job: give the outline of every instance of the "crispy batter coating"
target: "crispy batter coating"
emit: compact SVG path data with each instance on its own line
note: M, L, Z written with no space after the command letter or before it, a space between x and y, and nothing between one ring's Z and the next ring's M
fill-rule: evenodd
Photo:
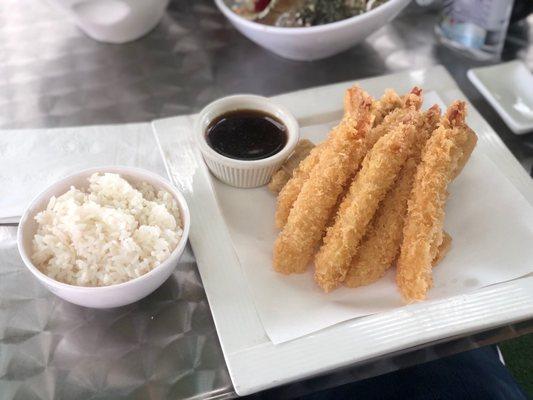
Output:
M275 194L279 194L279 193L283 188L292 176L284 170L283 169L279 169L276 173L273 174L269 183L268 182L268 187L271 192Z
M453 179L455 179L462 171L475 147L477 143L477 137L475 133L467 125L465 128L467 131L467 138L466 142L462 145L462 155L459 160L456 168L453 174Z
M272 177L267 187L274 193L278 194L289 180L293 176L294 172L301 162L301 161L307 157L315 146L309 139L300 139L293 152L288 159L284 162L280 168Z
M352 261L344 282L347 287L357 287L370 284L381 278L390 267L398 252L402 237L403 221L407 211L407 199L411 191L417 164L408 159L392 189L388 193L376 213L359 249Z
M351 184L348 194L340 207L335 220L335 224L327 231L323 244L315 258L315 280L326 293L338 286L344 279L350 267L352 259L356 253L360 242L381 201L385 196L392 185L408 156L417 136L417 126L421 116L417 111L412 110L398 126L384 136L380 138L364 159L362 167Z
M447 187L461 161L469 138L470 131L465 122L465 102L456 101L448 109L439 126L427 143L423 151L422 160L417 169L411 194L408 203L408 210L403 233L403 239L397 265L397 282L401 293L406 301L413 301L425 299L427 292L432 285L431 266L443 241L442 229L444 218L444 207L447 195Z
M422 104L421 89L415 88L401 98L393 90L387 90L379 100L375 101L363 90L355 86L347 90L344 99L344 117L330 133L326 141L315 147L304 142L301 151L296 151L272 178L268 189L279 193L275 223L282 230L274 244L273 263L275 271L286 274L305 272L314 255L315 265L315 281L327 293L342 283L351 288L376 282L396 261L397 271L396 281L403 298L408 302L423 300L432 284L431 268L439 263L450 250L452 239L443 229L444 209L449 182L459 175L476 145L477 136L465 123L465 102L455 101L441 118L438 105L423 113L418 111Z
M414 110L419 110L422 103L421 91L419 88L415 87L407 94L403 96L400 107L393 108L385 115L381 112L375 112L375 114L384 115L380 124L375 124L369 135L368 147L367 151L369 151L379 139L396 127ZM383 102L382 109L385 109L387 104L390 104L390 99L389 102ZM387 92L384 96L387 96Z
M290 157L282 164L281 169L288 173L292 176L293 172L298 167L302 160L306 158L310 153L315 146L313 142L307 139L300 139Z
M451 247L452 243L452 238L447 232L443 231L443 237L442 242L438 248L437 254L435 258L433 259L432 263L432 267L434 267L440 263L445 257L448 253Z
M411 153L392 188L386 195L374 217L357 253L353 259L345 279L344 284L349 287L356 287L370 284L381 278L392 265L397 256L401 244L404 221L407 211L407 201L412 188L415 172L421 156L421 150L437 126L440 116L440 108L435 105L424 114L415 143L411 149Z
M368 148L374 145L376 141L401 120L405 114L406 110L410 109L411 107L420 108L422 102L421 95L421 90L417 88L413 88L413 90L401 98L395 91L388 89L378 101L373 102L371 111L374 116L373 128L370 133L366 142ZM291 178L278 195L275 219L276 226L280 229L284 227L292 207L298 196L304 183L308 179L311 172L318 162L323 148L321 147L311 152L309 156L301 162ZM324 147L329 146L329 143L335 135L338 128L338 125L330 134L327 141L323 145ZM350 105L345 103L345 115L349 115L353 110ZM404 110L393 113L393 110L402 109ZM384 121L389 114L393 114L386 120L386 124Z
M383 95L378 101L374 102L372 112L375 118L374 117L373 127L374 127L382 123L384 118L391 112L396 109L402 107L404 103L411 93L407 95L402 99L395 91L391 89L387 89Z
M300 192L291 210L286 224L275 242L273 258L274 269L279 272L287 274L304 272L322 238L327 223L339 196L342 192L348 180L358 168L366 151L368 136L374 118L371 111L373 101L371 97L359 87L355 86L347 90L345 98L345 116L322 151L317 164L312 170L308 179L304 182Z
M291 209L300 192L303 185L307 180L311 172L318 162L319 161L322 148L327 145L325 142L312 149L310 153L305 159L301 161L298 167L294 171L292 178L288 181L280 192L277 199L277 207L275 217L276 226L280 229L282 229L286 223Z

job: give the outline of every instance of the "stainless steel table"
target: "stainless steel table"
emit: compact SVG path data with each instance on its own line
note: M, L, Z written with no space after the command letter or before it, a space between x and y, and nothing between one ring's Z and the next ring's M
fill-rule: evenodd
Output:
M533 136L515 136L467 80L466 69L479 64L436 45L433 33L436 11L411 5L392 23L349 51L329 59L310 63L289 61L274 56L245 39L228 24L209 0L174 1L159 26L145 38L126 45L105 45L87 38L62 15L41 0L1 0L0 5L0 128L35 128L142 121L196 111L209 101L230 93L247 92L270 95L313 86L441 64L448 68L471 100L529 171L533 163ZM177 399L229 398L234 396L192 251L188 250L175 274L154 294L134 305L107 311L87 310L58 300L39 285L24 269L17 266L18 255L14 248L1 255L0 270L0 399L120 399L124 398ZM276 396L281 399L338 385L513 337L533 330L533 320L438 343L306 381L275 389ZM527 21L512 27L504 53L504 59L521 58L533 69L532 17ZM0 241L12 240L15 228L0 227Z

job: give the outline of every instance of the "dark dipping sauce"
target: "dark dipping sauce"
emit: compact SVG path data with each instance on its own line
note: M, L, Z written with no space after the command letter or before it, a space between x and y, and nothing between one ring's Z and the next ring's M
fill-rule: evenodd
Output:
M220 154L229 158L244 160L258 160L267 158L281 151L286 144L288 138L286 126L275 117L262 111L252 110L235 110L224 114L213 120L208 127L206 133L206 138L208 145Z

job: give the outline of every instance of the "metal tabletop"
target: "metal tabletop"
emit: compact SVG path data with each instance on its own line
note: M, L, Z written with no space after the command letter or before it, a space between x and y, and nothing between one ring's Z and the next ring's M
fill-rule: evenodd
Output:
M284 60L253 44L234 30L209 0L174 0L160 24L146 37L129 44L109 45L96 42L86 37L61 14L41 0L1 0L0 5L0 128L38 128L142 121L194 112L210 101L229 93L243 92L271 95L314 86L442 64L448 68L462 89L529 172L533 163L533 135L515 136L465 77L467 69L483 63L474 62L437 45L433 33L437 10L412 5L395 20L349 51L325 60L307 63ZM111 310L89 310L66 303L47 292L20 264L17 251L13 246L0 256L0 399L191 399L228 398L234 396L193 254L189 247L172 277L152 295L133 305ZM272 390L279 399L327 388L502 340L533 331L533 320L460 338L453 338L418 349L372 361L324 376ZM520 24L512 26L503 55L504 59L521 58L533 70L532 21L531 17ZM0 242L14 241L15 228L0 227Z

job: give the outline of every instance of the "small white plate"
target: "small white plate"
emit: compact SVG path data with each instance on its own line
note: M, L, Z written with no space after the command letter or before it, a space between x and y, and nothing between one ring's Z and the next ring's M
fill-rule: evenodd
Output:
M521 61L512 61L506 63L485 67L470 69L467 74L470 80L495 109L511 130L517 134L522 134L533 132L533 76L531 73Z

